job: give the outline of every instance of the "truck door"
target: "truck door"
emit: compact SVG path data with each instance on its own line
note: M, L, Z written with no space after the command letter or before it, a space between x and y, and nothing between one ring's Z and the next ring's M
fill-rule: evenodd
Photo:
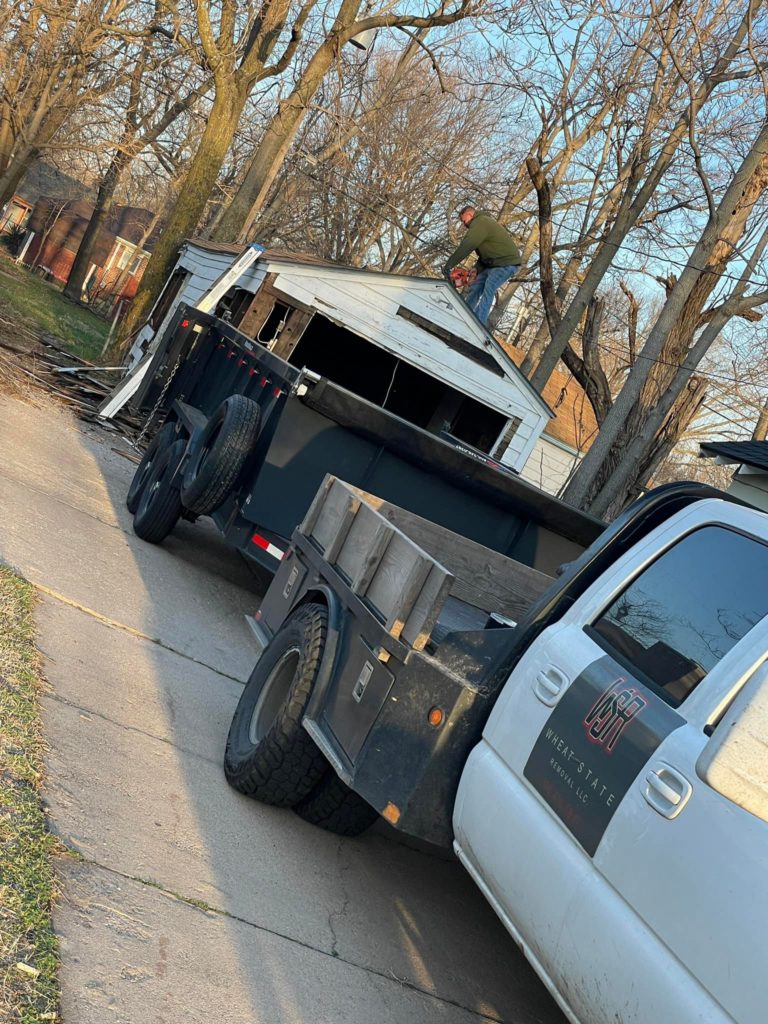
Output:
M768 652L768 545L751 535L763 521L756 513L719 502L702 502L655 531L591 587L559 622L533 644L512 675L464 772L454 821L461 855L570 1010L583 1020L662 1021L726 1021L754 997L737 993L733 967L761 955L753 935L763 933L768 906L755 870L768 853L765 823L731 804L696 778L695 766L710 728L734 687L741 685ZM732 911L744 901L745 870L762 893L745 917ZM492 815L482 796L489 793L499 796ZM733 963L722 955L730 945Z

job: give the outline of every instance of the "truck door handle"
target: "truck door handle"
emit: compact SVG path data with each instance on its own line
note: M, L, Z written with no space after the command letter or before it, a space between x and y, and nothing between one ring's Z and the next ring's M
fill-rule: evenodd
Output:
M551 707L555 704L568 683L568 679L559 669L551 665L537 673L533 687L536 697L544 704Z
M685 777L669 765L661 764L648 771L645 778L645 786L643 794L649 805L658 813L669 819L673 819L680 813L690 797L692 792L692 786Z

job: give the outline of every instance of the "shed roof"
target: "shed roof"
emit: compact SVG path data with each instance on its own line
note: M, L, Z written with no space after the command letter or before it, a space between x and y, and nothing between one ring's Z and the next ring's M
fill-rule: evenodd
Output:
M401 283L410 279L415 282L427 282L431 285L444 286L446 295L455 307L460 308L463 314L484 332L485 336L483 343L487 349L494 352L494 357L500 364L505 365L507 374L519 382L550 419L555 416L546 399L535 390L525 376L519 372L518 366L508 351L490 331L475 316L448 281L440 278L420 277L366 269L338 263L302 252L292 252L278 248L265 250L258 259L268 263L283 263L301 266L315 266L325 268L329 271L394 279ZM216 254L238 256L244 252L245 244L239 244L215 242L194 237L186 242L198 249Z
M299 252L293 252L280 248L266 249L262 256L270 260L299 264L305 264L341 268L343 265L334 262L309 253ZM237 256L241 255L246 248L245 244L225 243L195 237L187 240L198 248L208 252ZM358 270L360 268L349 268Z
M703 455L719 457L722 462L744 464L768 471L768 441L757 441L749 440L738 442L717 442L701 443L700 448Z

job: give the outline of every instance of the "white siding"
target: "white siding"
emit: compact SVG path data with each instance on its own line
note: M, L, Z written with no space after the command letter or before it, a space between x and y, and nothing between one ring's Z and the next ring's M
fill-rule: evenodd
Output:
M546 434L542 434L537 441L521 472L522 478L549 493L556 495L567 481L574 467L582 456L566 446L549 438Z
M737 470L728 488L728 492L763 511L768 512L768 474L753 472L747 473Z

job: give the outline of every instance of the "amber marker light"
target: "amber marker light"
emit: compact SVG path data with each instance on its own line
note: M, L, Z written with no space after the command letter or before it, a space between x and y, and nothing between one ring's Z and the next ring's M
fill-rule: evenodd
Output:
M443 710L437 707L433 707L428 714L428 721L431 726L437 728L442 725L445 716Z

